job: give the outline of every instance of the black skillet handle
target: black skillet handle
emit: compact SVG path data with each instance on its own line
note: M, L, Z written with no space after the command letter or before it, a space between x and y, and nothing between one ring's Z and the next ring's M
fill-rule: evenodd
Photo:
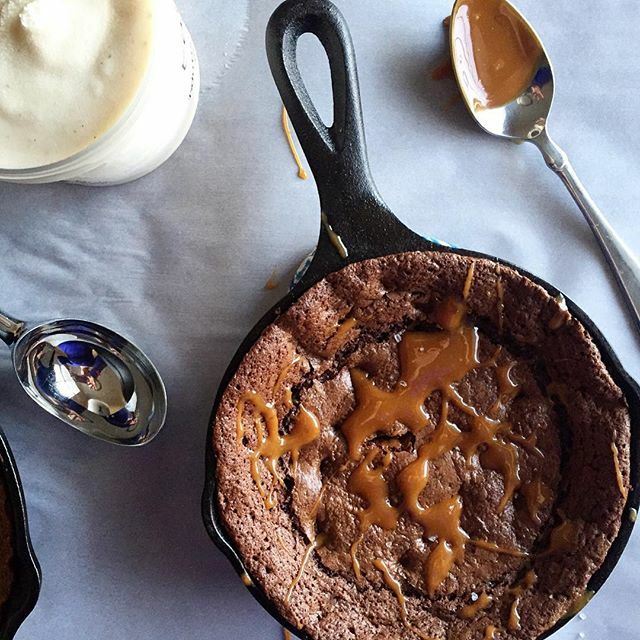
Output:
M287 0L274 11L267 28L266 41L269 64L277 86L317 183L322 210L335 232L339 234L349 253L348 259L340 258L335 248L331 246L326 225L323 226L314 267L328 273L348 262L415 248L423 248L424 242L397 219L383 202L371 177L367 156L354 47L346 21L338 9L329 0ZM334 103L334 122L330 128L324 124L306 89L297 64L297 42L303 33L311 33L317 36L326 51L330 65Z

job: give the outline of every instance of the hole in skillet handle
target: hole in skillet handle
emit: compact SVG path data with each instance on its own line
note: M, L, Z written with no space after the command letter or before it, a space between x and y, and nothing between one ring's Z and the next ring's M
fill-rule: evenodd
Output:
M273 76L318 187L321 210L325 215L328 224L341 239L348 251L348 257L341 257L332 243L327 226L323 224L314 260L303 280L307 285L352 262L405 251L434 249L435 245L416 234L399 221L382 200L371 176L367 155L354 47L346 21L337 8L326 0L288 0L276 9L268 24L266 38L267 55ZM309 95L298 66L297 52L300 36L308 33L315 35L325 49L329 63L333 96L333 123L330 128L325 125Z

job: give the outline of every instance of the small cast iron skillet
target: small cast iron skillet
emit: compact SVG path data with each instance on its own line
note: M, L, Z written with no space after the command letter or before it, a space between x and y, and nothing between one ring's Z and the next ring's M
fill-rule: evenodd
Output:
M28 529L25 501L17 468L6 437L0 428L0 477L6 491L8 514L11 527L13 554L12 564L13 574L13 582L8 600L0 609L0 640L12 640L19 627L34 608L40 592L41 576L40 568L31 544Z
M314 259L299 283L259 321L242 343L232 360L222 380L213 410L206 445L206 480L202 506L204 522L211 538L227 556L240 575L247 575L242 561L222 523L216 500L216 461L213 449L213 426L221 397L242 360L266 327L314 284L350 263L407 251L437 251L487 259L507 265L541 286L553 297L560 293L556 288L520 268L491 256L461 249L445 248L426 240L409 229L399 221L383 202L370 175L366 151L354 49L346 21L336 7L327 0L287 0L273 14L267 27L266 46L271 70L318 186L321 208L335 232L340 235L349 252L347 259L342 259L332 244L326 225L322 226ZM624 370L610 346L592 321L574 303L567 299L568 311L584 325L598 348L607 369L626 396L631 416L631 488L620 531L603 564L591 579L588 588L597 592L614 568L629 538L633 525L628 515L630 508L638 508L640 501L639 483L640 461L640 389ZM305 33L315 34L325 48L330 63L334 103L334 125L326 127L313 104L302 80L296 59L297 40ZM248 588L255 597L278 622L306 640L306 636L283 619L259 587L252 583ZM540 638L545 638L565 624L569 618L565 618Z

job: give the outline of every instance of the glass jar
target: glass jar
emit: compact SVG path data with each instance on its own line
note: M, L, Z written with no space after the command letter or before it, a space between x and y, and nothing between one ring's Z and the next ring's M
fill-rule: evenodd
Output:
M174 0L153 0L152 49L147 69L136 96L117 123L94 142L81 151L63 160L43 166L25 169L0 169L0 181L37 184L64 181L98 186L115 185L135 180L151 172L165 162L178 148L186 136L194 119L198 103L200 86L200 73L197 55L192 39L180 16Z

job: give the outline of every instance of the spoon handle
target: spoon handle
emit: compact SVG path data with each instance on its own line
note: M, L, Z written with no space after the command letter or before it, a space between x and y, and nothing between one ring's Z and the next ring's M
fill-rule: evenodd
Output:
M566 154L549 136L545 129L539 135L531 140L538 146L548 165L561 179L579 207L597 239L604 254L614 273L636 322L636 326L640 331L640 263L634 254L613 228L595 203L578 177Z
M24 327L24 322L13 319L5 315L0 312L0 339L10 347L19 337Z

